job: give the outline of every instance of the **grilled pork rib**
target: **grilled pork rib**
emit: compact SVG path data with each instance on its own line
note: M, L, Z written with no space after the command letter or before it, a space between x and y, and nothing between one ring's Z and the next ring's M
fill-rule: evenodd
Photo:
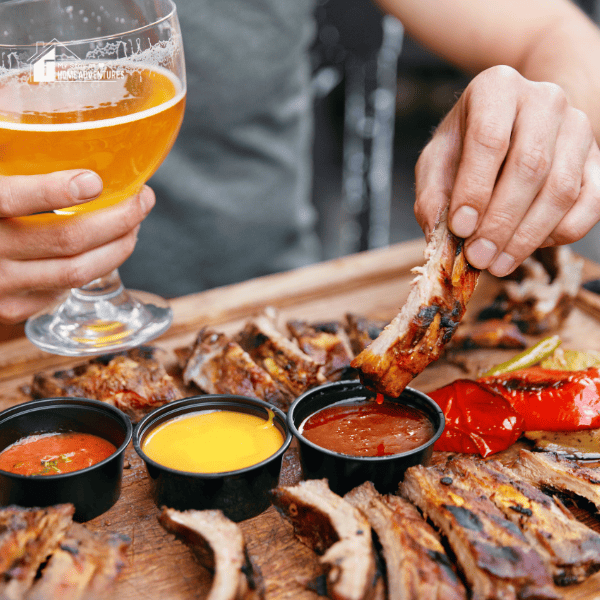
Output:
M43 373L33 375L32 396L38 398L69 396L92 398L115 406L124 412L135 422L152 410L169 402L184 397L172 378L168 375L164 367L155 357L155 348L141 347L122 353L102 356L68 370L56 372L50 375Z
M52 554L39 579L37 579L27 595L25 600L46 600L50 599L71 600L93 600L106 597L107 591L126 565L126 553L130 545L130 539L124 535L107 533L103 534L90 532L83 525L72 523L64 538L58 547Z
M468 264L464 256L463 241L452 234L447 227L445 211L433 233L425 251L426 265L413 270L418 274L413 283L407 300L400 312L373 342L352 361L352 366L358 370L361 380L366 386L393 397L397 397L416 375L423 371L428 364L439 358L463 316L478 279L479 271Z
M250 563L246 550L242 532L238 525L224 516L220 510L190 510L182 512L164 507L158 518L163 527L191 548L201 565L214 573L212 585L207 600L258 600L265 597L261 574L256 567Z
M448 346L448 350L468 350L480 348L495 348L522 349L526 347L528 342L515 323L509 322L499 319L491 319L483 321L477 321L469 323L463 322L459 325Z
M281 334L269 317L262 315L247 322L244 328L237 335L236 340L240 345L252 358L259 365L270 374L274 381L288 390L294 398L311 387L324 382L324 378L320 372L320 364L301 350L298 345Z
M600 469L582 466L574 461L550 452L531 452L522 448L519 453L519 458L514 468L519 475L536 485L574 494L593 503L600 512Z
M475 493L483 493L512 521L519 527L529 541L551 565L555 584L564 585L582 581L600 568L600 535L579 521L559 502L541 491L496 461L482 461L471 458L462 458L449 461L447 473L453 480L453 484Z
M294 486L277 487L273 492L274 503L292 523L297 537L321 556L320 561L328 570L327 579L328 595L335 600L366 600L372 598L374 593L376 567L370 526L359 510L331 491L326 480L305 480Z
M534 335L556 331L570 313L582 281L583 260L575 257L569 246L556 246L538 249L529 257L509 276L503 281L503 289L490 306L482 310L478 318L483 319L490 317L513 321L525 333Z
M15 506L10 506L0 510L0 597L4 600L19 600L24 597L33 582L38 570L49 554L58 547L72 521L74 507L70 503L46 508L27 509Z
M457 562L471 588L471 600L530 600L537 599L556 600L562 597L554 587L550 571L544 559L528 542L518 527L507 518L491 501L481 494L459 488L442 469L418 465L408 469L400 487L401 495L416 504L426 517L430 519L446 538L456 557Z
M302 351L313 358L321 366L320 371L326 380L332 381L341 379L350 368L350 364L354 356L348 336L342 324L335 321L310 323L298 320L287 321L288 330Z
M369 319L354 313L346 313L346 329L351 345L354 354L356 355L363 351L370 343L378 337L388 323L380 320Z
M466 590L456 575L437 534L426 522L414 506L402 498L392 495L381 496L371 482L367 482L345 494L344 499L361 511L377 535L381 546L386 565L388 600L466 600Z
M243 350L239 344L231 339L223 333L218 333L208 328L203 328L198 335L193 349L183 373L183 379L186 384L193 382L201 389L208 393L217 394L231 394L242 395L262 399L280 408L284 409L288 407L292 399L290 394L282 391L269 374L255 363L248 353Z
M105 598L110 587L126 565L125 554L131 542L127 536L108 533L101 534L89 532L83 525L71 522L75 507L69 503L45 508L26 508L11 506L0 509L0 599L5 600L46 600L59 598L63 600L93 600Z

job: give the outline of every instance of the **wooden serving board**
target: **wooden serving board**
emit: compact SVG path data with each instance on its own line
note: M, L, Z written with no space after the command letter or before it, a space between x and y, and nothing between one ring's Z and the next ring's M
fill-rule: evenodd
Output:
M173 300L174 322L170 330L155 342L163 350L169 367L174 364L173 349L192 342L198 330L206 324L228 333L238 330L247 318L269 306L277 308L283 322L290 318L317 320L342 318L347 311L379 319L391 319L407 297L412 279L411 268L423 264L424 243L420 240L362 253L289 272L261 278ZM86 524L91 530L109 530L131 536L129 563L111 596L120 600L184 600L205 598L210 587L211 575L197 564L188 548L165 532L157 521L158 509L152 501L144 465L133 449L128 448L121 497L112 509ZM318 595L306 588L306 584L321 573L316 555L294 538L291 527L272 506L261 515L241 523L251 556L261 569L266 583L267 600L314 600ZM54 356L38 350L22 336L0 343L0 410L29 399L26 392L35 372L66 367L81 361L76 359ZM564 347L600 349L600 302L582 296L560 333ZM412 386L427 392L459 377L475 377L478 369L503 361L512 353L508 351L478 351L469 353L468 367L461 368L442 359L415 379ZM484 273L467 311L467 318L492 299L498 288L498 281ZM600 598L600 573L580 585L563 588L565 600L589 600ZM292 483L299 477L297 451L294 444L285 456L282 483ZM600 277L600 266L586 261L584 280ZM595 529L600 530L600 518L578 510L577 515Z

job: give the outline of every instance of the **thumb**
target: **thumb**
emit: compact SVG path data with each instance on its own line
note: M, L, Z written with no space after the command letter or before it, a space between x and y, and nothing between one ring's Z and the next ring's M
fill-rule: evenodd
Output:
M422 152L417 162L415 170L415 190L416 198L414 210L416 218L427 238L435 226L441 213L449 204L462 150L462 140L459 108L457 104L438 126L431 139Z
M69 170L39 175L21 175L0 177L0 214L1 218L24 216L42 212L47 212L83 203L94 199L102 192L103 184L101 179L95 172L87 170Z

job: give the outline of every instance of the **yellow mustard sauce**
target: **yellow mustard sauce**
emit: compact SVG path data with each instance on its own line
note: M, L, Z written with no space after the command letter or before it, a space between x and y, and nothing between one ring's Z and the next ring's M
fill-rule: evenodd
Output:
M270 410L268 420L257 416L244 413L223 410L191 413L165 422L152 431L143 442L142 449L146 455L157 463L176 470L200 473L218 473L236 470L256 464L266 459L273 454L283 445L284 439L282 434L273 423L273 414Z

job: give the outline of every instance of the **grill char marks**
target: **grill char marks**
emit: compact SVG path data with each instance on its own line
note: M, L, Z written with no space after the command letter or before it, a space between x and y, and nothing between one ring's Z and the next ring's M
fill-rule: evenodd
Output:
M302 351L313 358L320 366L320 372L325 380L332 381L344 378L350 368L350 364L354 356L349 338L343 325L336 321L310 323L298 320L287 321L288 330Z
M87 600L104 597L110 586L126 565L126 553L130 545L130 538L117 534L93 534L78 523L72 523L58 549L54 551L42 573L26 597L26 600L46 600L53 598L64 600L76 600L80 598Z
M135 422L153 409L184 396L164 367L155 357L155 348L141 347L126 352L102 356L68 370L58 371L52 374L41 373L34 375L31 394L34 398L65 397L85 397L105 402L118 408L124 412Z
M0 509L0 599L5 600L48 600L54 598L69 600L92 600L103 597L126 564L126 552L130 544L129 538L116 534L98 534L90 532L82 525L71 522L75 507L69 503L45 508L25 508L10 506Z
M47 508L27 509L14 506L3 509L0 513L0 597L7 600L23 598L33 582L38 570L47 557L59 544L72 521L74 506L67 504Z
M527 347L527 340L521 332L515 323L505 321L498 319L491 319L484 321L477 321L469 323L463 322L459 325L448 346L448 349L457 350L470 350L480 348L498 348L521 349Z
M287 338L278 331L273 322L269 317L262 315L247 322L244 328L236 335L236 340L258 365L262 367L277 383L295 397L310 388L324 382L324 378L320 372L320 364L301 350L298 345Z
M519 459L515 466L516 472L525 479L536 485L574 494L591 502L600 510L600 469L582 466L573 461L551 452L531 452L522 448L519 454Z
M257 567L250 562L245 546L243 535L238 525L226 517L218 510L190 510L181 512L168 508L164 508L158 518L165 530L173 534L191 548L201 565L214 573L211 589L206 600L259 600L264 598L264 587L261 574Z
M371 342L377 338L387 324L387 321L368 319L362 316L352 313L346 313L346 329L354 355L356 355L363 351Z
M478 319L499 318L516 323L522 332L533 335L546 334L559 328L571 312L582 280L583 268L583 260L576 257L569 246L555 246L538 249L529 257L503 281L503 289L490 306L480 312Z
M183 373L183 377L186 384L193 382L205 392L215 394L233 394L253 397L262 399L282 409L287 409L293 397L287 392L282 391L269 374L257 364L241 346L223 333L218 333L208 328L203 328L199 333Z
M367 600L373 598L377 589L375 557L369 524L360 511L331 491L326 480L306 480L294 486L278 487L273 492L273 500L278 509L291 521L296 536L321 556L320 561L327 571L327 590L330 597L335 600Z
M358 370L362 382L377 391L396 398L413 378L425 369L427 365L439 358L463 316L478 279L479 271L468 264L464 256L463 241L448 231L445 212L432 235L425 253L427 260L425 266L413 270L419 274L413 282L408 298L400 312L375 340L352 361L352 366Z
M554 586L551 574L543 557L532 547L516 525L507 519L497 507L480 493L474 493L460 488L451 482L443 470L433 467L414 466L408 469L400 489L402 495L414 503L430 519L446 538L455 556L460 569L470 586L473 600L546 599L546 600L562 598Z
M466 600L466 590L457 577L437 535L412 504L397 496L389 495L383 496L378 493L371 482L367 482L345 494L344 499L361 511L377 535L381 546L386 565L388 600Z
M510 471L497 461L478 461L471 458L462 458L446 463L454 484L461 489L487 496L504 515L518 526L531 544L540 554L550 566L556 584L565 585L581 581L600 568L600 535L581 523L557 501Z

